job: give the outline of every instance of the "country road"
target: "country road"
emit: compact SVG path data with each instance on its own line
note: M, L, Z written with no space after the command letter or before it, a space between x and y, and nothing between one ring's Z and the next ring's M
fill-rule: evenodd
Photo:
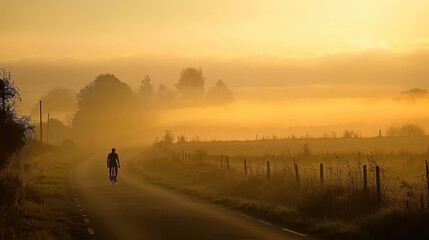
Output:
M310 236L260 220L239 212L225 208L221 206L196 200L170 190L150 184L127 172L126 167L120 170L117 183L113 187L109 180L106 165L106 153L83 160L73 168L70 177L76 209L81 224L86 230L86 234L80 236L79 239L118 240L132 240L183 239L187 240L198 239L267 239L271 240L280 239L315 239ZM123 166L133 154L128 152L128 156L119 152Z

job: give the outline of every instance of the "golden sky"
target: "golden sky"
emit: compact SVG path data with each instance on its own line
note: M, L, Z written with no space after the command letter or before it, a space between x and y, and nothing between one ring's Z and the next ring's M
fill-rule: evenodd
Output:
M341 52L357 51L370 48L383 48L393 51L408 51L419 48L426 47L429 43L429 2L425 0L404 1L400 0L301 0L216 0L211 1L197 0L126 0L1 0L0 29L0 61L26 57L59 58L69 57L86 59L123 57L140 55L149 53L163 55L236 57L254 55L271 55L283 57L305 58Z

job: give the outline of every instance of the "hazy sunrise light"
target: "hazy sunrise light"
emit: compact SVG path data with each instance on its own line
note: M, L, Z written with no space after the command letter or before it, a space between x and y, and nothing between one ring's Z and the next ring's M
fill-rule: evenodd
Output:
M428 239L429 233L429 1L369 0L155 0L0 0L0 201L0 240L54 239L67 240L147 240L318 239L383 240Z

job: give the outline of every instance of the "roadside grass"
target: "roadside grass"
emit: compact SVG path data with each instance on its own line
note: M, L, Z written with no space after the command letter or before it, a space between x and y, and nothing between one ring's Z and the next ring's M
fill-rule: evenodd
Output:
M1 189L9 192L2 192L1 201L2 199L2 215L4 216L2 220L1 239L41 239L45 240L54 239L60 239L64 240L71 239L69 232L72 224L67 215L72 206L70 196L68 195L69 185L68 174L77 156L72 149L64 146L52 146L46 145L42 147L38 144L33 142L28 145L21 152L10 159L10 163L7 168L1 171L3 185Z
M429 233L426 185L425 184L423 159L427 158L427 152L416 153L402 149L397 152L384 153L379 150L364 154L357 150L353 152L328 152L315 154L302 152L301 147L294 151L284 147L282 151L276 152L269 150L257 155L249 149L250 154L244 154L244 149L238 149L236 154L229 148L229 168L221 165L220 154L224 154L222 150L215 154L200 148L191 149L192 144L176 144L171 146L155 147L143 152L129 165L129 169L157 184L168 187L189 195L228 206L272 222L316 235L333 239L407 239L411 234L413 239L426 239ZM376 164L382 166L382 209L376 206L375 184L374 173ZM361 167L364 163L368 165L369 188L365 193L362 189ZM319 165L322 161L325 165L325 182L321 186L318 175ZM300 182L297 184L293 165L295 161L299 166ZM271 163L271 178L267 180L266 165L268 159ZM248 158L248 175L244 174L243 161ZM180 145L187 145L184 154L189 156L183 158ZM423 209L421 203L421 193L424 198Z

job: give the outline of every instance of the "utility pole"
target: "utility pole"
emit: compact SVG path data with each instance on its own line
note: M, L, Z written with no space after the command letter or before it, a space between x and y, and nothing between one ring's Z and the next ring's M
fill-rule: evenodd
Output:
M5 91L6 93L5 88L5 81L4 79L0 79L0 96L2 100L2 111L5 112Z
M47 142L49 145L49 137L50 123L50 113L48 113L47 126Z
M42 131L43 133L42 128L42 102L40 99L39 103L40 119L40 140L41 144L43 144L43 140L42 135L43 137Z

